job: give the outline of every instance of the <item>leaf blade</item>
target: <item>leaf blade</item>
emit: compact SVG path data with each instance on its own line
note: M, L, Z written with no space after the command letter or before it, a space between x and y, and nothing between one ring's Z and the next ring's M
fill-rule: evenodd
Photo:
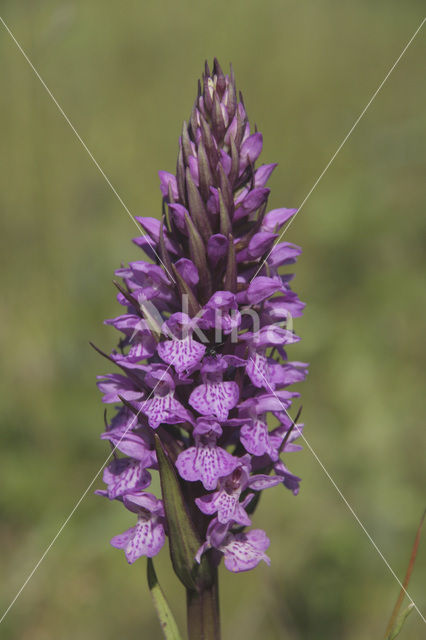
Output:
M163 501L169 532L169 549L174 571L185 587L191 590L197 590L202 585L211 584L213 579L208 561L204 554L199 566L195 560L196 554L201 545L201 541L186 507L182 491L173 466L165 452L159 437L155 433L155 444L159 469Z
M151 558L147 558L147 578L148 584L154 604L165 639L166 640L183 640L182 636L181 636L175 620L164 594L158 581L153 562Z

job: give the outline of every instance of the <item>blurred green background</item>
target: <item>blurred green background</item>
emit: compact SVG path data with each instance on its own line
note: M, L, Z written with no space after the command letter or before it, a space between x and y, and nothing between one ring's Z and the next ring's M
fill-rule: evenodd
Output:
M133 214L153 216L161 212L157 170L174 170L180 122L189 115L204 60L217 54L224 67L231 61L250 116L264 134L263 162L280 162L272 180L271 207L299 205L423 17L422 2L232 1L85 2L2 0L0 12ZM424 64L426 45L423 29L293 224L286 238L304 246L294 285L308 305L305 317L294 327L304 340L290 351L292 358L311 361L310 377L303 387L305 435L399 576L404 574L416 528L425 503L425 216L424 154L426 135ZM101 322L119 311L111 281L114 268L141 255L131 241L136 229L4 29L0 24L1 248L2 274L0 336L3 365L1 407L0 511L1 607L5 609L105 459L108 449L98 438L103 426L103 408L94 378L109 367L88 345L89 339L108 351L117 336ZM272 564L243 575L220 574L224 639L352 640L381 638L399 587L307 448L287 460L289 467L304 479L298 498L278 487L266 493L254 520L270 534ZM145 638L162 637L145 583L145 560L128 567L122 553L109 547L109 538L133 524L123 507L93 496L91 489L1 626L0 637L19 640ZM171 572L166 548L157 563L158 574L183 627L184 592ZM409 591L425 613L426 544L424 540ZM415 612L408 620L403 639L425 638L424 624Z

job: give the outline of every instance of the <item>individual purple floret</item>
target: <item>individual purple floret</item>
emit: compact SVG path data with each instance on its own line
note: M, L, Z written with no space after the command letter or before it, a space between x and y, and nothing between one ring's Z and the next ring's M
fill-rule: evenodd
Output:
M138 519L135 525L110 541L113 546L124 550L129 564L141 556L156 556L173 529L167 522L167 502L145 491L161 465L158 440L172 466L185 500L185 510L197 531L200 547L194 561L201 562L206 552L213 563L223 558L225 565L232 573L252 569L262 560L269 564L267 534L259 529L248 529L261 491L281 484L297 495L301 480L287 468L289 454L301 448L295 443L304 425L294 424L288 413L299 393L288 388L307 376L307 363L288 360L287 352L300 338L293 332L293 319L302 315L304 305L291 288L292 275L285 271L301 255L300 247L282 240L281 232L297 210L282 208L268 210L268 180L277 164L257 164L262 148L262 134L250 126L242 97L238 100L233 73L225 75L215 59L212 71L206 66L188 123L184 123L179 143L176 173L159 171L163 208L160 218L137 218L143 234L133 240L147 256L117 270L117 299L124 313L106 322L120 332L119 347L106 357L118 369L99 378L98 385L105 403L116 405L117 411L101 436L114 448L114 458L103 473L106 489L97 493L120 502Z
M176 461L176 467L181 477L186 480L191 481L200 481L207 490L215 489L219 478L224 477L231 473L239 463L239 459L233 456L223 448L217 445L217 440L222 434L222 429L216 419L198 418L193 431L195 446L190 447L180 453Z
M110 500L122 497L129 493L147 488L151 482L151 475L144 467L140 461L129 457L127 458L116 458L104 469L103 480L107 487L107 495Z
M270 542L264 531L259 529L253 529L246 532L232 533L227 526L223 526L216 520L212 520L207 531L206 537L206 541L200 548L195 559L200 563L201 555L211 548L215 549L223 555L226 568L233 572L242 572L252 569L258 565L262 560L269 565L270 561L269 557L264 553L269 546Z
M205 514L210 515L217 514L217 519L220 524L225 524L234 523L247 526L251 524L250 519L245 510L245 508L254 496L250 491L243 500L240 500L242 492L249 488L256 491L262 490L277 485L282 481L280 477L263 474L250 475L251 467L250 456L247 454L239 459L239 464L229 475L220 479L217 491L208 494L196 499L195 501L200 510Z
M143 555L149 557L153 557L159 552L163 545L165 540L164 525L164 513L162 502L149 493L131 494L131 493L123 498L124 505L131 511L135 512L138 517L137 524L122 534L115 536L110 542L115 548L124 549L127 560L131 564L137 559Z

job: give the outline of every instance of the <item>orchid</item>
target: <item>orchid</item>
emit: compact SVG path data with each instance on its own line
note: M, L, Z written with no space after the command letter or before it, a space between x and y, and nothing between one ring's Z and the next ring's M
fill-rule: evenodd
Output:
M101 437L112 443L114 458L102 476L108 489L97 493L120 502L138 519L132 528L110 540L113 546L123 550L130 564L142 556L155 557L168 535L174 570L188 590L189 637L219 638L219 626L216 596L217 567L221 560L232 573L254 569L261 561L270 562L266 552L270 542L262 529L248 529L261 491L281 484L297 495L301 479L287 469L287 454L301 447L292 443L299 437L303 426L290 419L291 402L300 395L287 387L306 378L307 364L288 361L286 348L299 340L292 329L291 318L301 316L304 305L290 287L292 276L279 270L295 263L302 249L281 239L280 232L297 210L281 208L268 211L269 188L265 186L277 164L256 165L263 146L262 134L250 126L242 97L238 100L233 72L225 76L216 59L211 72L207 64L188 123L183 124L175 173L159 171L163 208L161 219L137 217L144 234L133 240L147 256L117 270L118 301L124 313L106 322L122 333L118 349L107 357L121 372L102 375L98 383L104 401L118 408ZM147 492L154 471L160 474L162 495L157 497Z

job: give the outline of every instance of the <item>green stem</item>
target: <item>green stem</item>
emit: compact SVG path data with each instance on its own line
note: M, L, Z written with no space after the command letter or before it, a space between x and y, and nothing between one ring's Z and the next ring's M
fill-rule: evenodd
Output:
M220 625L219 604L218 589L217 570L215 570L215 577L212 585L199 592L187 589L187 612L188 640L220 640Z

